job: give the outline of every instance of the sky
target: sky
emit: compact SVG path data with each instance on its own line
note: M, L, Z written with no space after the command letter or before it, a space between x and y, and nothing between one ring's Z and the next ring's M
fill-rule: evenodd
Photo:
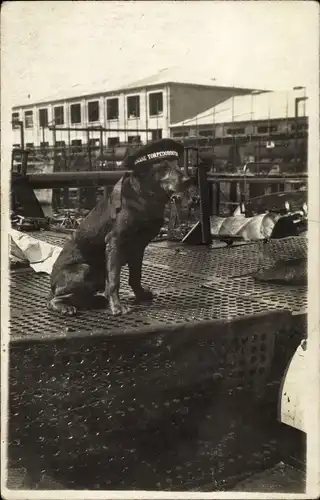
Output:
M244 84L249 86L287 89L297 85L308 85L316 75L318 37L317 26L318 7L317 2L276 1L266 2L262 0L258 2L195 1L185 2L160 1L126 2L18 1L5 3L2 9L2 81L7 90L5 102L6 106L16 105L30 95L30 102L49 97L59 91L80 83L89 88L92 83L107 82L108 86L131 81L148 76L164 68L177 67L212 78L221 78L235 85Z

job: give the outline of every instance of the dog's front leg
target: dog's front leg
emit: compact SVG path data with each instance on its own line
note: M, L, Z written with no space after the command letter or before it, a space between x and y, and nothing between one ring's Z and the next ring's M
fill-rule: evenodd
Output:
M148 301L152 300L153 296L152 292L147 289L142 287L141 283L142 269L142 265L144 252L144 248L131 252L128 258L129 278L129 285L132 289L135 295L137 303L138 302Z
M106 241L105 253L106 257L106 268L105 291L105 296L109 299L109 303L111 311L114 316L120 315L128 312L129 308L121 304L119 295L120 283L121 262L120 258L120 254L116 237L111 234L107 236Z

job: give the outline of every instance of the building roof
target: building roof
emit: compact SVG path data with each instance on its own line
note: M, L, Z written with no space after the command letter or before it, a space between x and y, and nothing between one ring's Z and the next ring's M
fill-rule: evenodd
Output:
M295 97L305 97L305 89L301 88L296 90L273 92L250 93L229 98L221 103L204 111L193 117L177 123L172 124L171 127L210 125L220 123L228 123L237 122L271 120L295 117ZM307 107L304 100L299 108L299 116L308 116Z
M256 89L256 87L245 87L241 85L235 85L229 81L224 81L220 78L213 78L203 75L198 71L182 69L177 66L172 68L166 68L153 75L131 82L126 82L106 79L90 83L91 85L75 84L67 89L61 87L53 94L34 100L31 95L13 107L15 108L30 106L58 101L78 99L88 97L92 97L106 94L123 92L146 87L169 84L170 83L217 88L225 87L250 91ZM259 88L258 90L267 90Z
M123 90L146 87L154 85L163 85L171 83L209 87L215 88L216 87L230 87L243 90L252 90L256 88L252 87L244 87L241 85L237 86L230 82L225 81L220 78L209 77L198 71L178 68L180 67L173 67L169 68L165 68L155 74L139 80L135 81L121 89Z

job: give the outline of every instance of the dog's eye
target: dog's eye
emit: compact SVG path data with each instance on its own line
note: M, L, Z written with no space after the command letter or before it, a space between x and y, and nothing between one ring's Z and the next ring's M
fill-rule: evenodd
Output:
M164 175L170 171L170 167L166 165L162 165L159 167L159 171L161 175Z

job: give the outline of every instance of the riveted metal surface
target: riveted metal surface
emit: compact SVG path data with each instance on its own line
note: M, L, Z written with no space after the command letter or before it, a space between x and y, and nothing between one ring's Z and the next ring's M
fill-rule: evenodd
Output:
M303 286L275 284L266 282L257 282L252 276L244 276L239 278L229 278L222 280L215 280L209 283L204 284L203 286L215 289L219 288L223 293L233 295L249 298L254 301L258 301L267 305L273 308L287 309L293 312L307 311L308 299L307 287Z
M261 431L261 418L254 415L251 395L244 395L253 388L260 390L271 373L275 339L280 337L287 351L291 316L283 312L256 314L290 306L290 294L298 288L254 282L250 276L233 279L237 266L244 272L248 258L253 269L260 264L262 244L251 244L225 249L190 248L177 245L155 244L148 247L143 269L143 283L157 292L153 304L131 306L133 312L117 319L104 310L81 311L75 318L62 318L47 311L46 300L49 289L49 276L28 271L11 273L11 286L10 429L11 457L21 466L21 458L30 446L30 464L36 456L40 468L45 470L49 463L59 480L69 488L187 490L208 490L223 489L227 477L239 478L244 473L272 463L278 441ZM271 244L277 259L286 251L295 258L295 249L304 252L302 240L295 239ZM130 304L127 269L123 268L121 282L121 293ZM273 290L279 296L285 288L284 299L273 302ZM149 335L141 335L142 328L156 327ZM39 232L46 242L51 235Z
M152 260L156 266L158 264L166 265L174 269L182 266L191 274L200 274L207 278L210 276L237 276L254 272L258 269L258 265L259 261L257 252L250 253L249 248L253 245L244 245L242 246L223 248L204 248L194 247L191 249L186 247L178 248L173 250L169 249L160 250L150 247L148 252L145 257L145 260ZM242 258L246 255L245 260Z
M227 247L216 246L208 247L189 247L176 244L171 244L167 242L150 244L146 249L144 261L156 266L166 266L174 271L185 272L190 276L194 274L201 274L206 280L209 276L228 277L246 276L256 272L260 269L269 267L277 260L289 260L307 257L307 239L301 235L300 237L291 237L275 240L270 240L267 245L262 242L249 243ZM47 231L33 232L29 234L36 238L61 247L70 235L54 233Z
M277 259L289 259L306 258L307 254L307 240L303 237L289 238L278 240L271 240L266 244L259 242L221 248L176 246L175 248L165 247L159 248L154 245L149 246L145 256L145 260L152 261L154 265L161 264L175 269L183 267L191 273L201 274L205 277L216 276L224 278L229 277L245 276L256 272L260 269L270 267Z
M189 277L190 281L194 281L194 286L189 285L185 275L177 273L171 273L172 281L169 273L162 269L156 269L145 267L144 284L154 289L156 294L151 305L138 305L132 304L132 313L119 317L114 317L106 310L82 311L78 316L65 318L58 317L46 309L46 301L49 289L49 276L37 274L31 271L26 273L19 272L12 275L10 300L11 308L11 339L16 340L20 338L43 338L49 336L65 337L82 332L101 331L116 333L125 332L138 329L145 325L166 324L190 322L213 319L228 319L257 313L270 309L275 309L280 306L271 304L267 305L260 301L242 297L215 287L205 288L201 286L197 277ZM127 279L124 275L122 283ZM176 279L177 285L173 287Z
M246 277L242 282L244 285L247 281L246 291L244 294L245 297L250 297L255 300L257 300L266 304L290 310L292 312L307 312L308 298L307 287L303 286L285 286L276 284L262 283L257 283L250 277Z
M48 243L53 245L60 246L60 247L64 245L65 241L71 237L72 233L58 233L60 232L46 230L42 231L38 231L30 231L28 234L32 237L41 241L44 241Z
M105 417L96 413L97 405L92 404L90 396L87 407L66 409L65 414L57 411L51 422L51 428L42 427L34 440L34 448L38 450L45 471L45 456L50 451L50 460L51 468L66 488L119 489L188 490L200 490L209 491L226 488L254 471L258 471L275 463L279 441L276 431L272 426L266 428L262 415L256 415L251 401L246 394L239 392L231 397L226 397L212 390L212 383L184 391L177 397L168 394L168 404L175 400L168 414L162 413L161 420L140 430L105 433L105 421L114 411L105 409ZM90 431L89 419L95 419L95 432ZM52 404L44 410L52 413L56 406ZM39 422L46 421L42 408ZM175 408L184 409L178 415ZM53 436L57 442L52 446ZM66 434L61 435L61 431L67 430ZM89 432L90 443L86 438ZM32 422L32 416L26 423ZM59 431L59 440L57 436L57 427Z
M17 273L11 281L10 307L11 311L10 320L11 340L56 338L76 335L80 333L91 335L93 332L97 334L102 331L107 334L117 331L125 333L126 331L137 330L145 325L152 325L150 319L138 314L132 315L128 314L122 318L113 317L107 310L84 311L81 315L70 318L63 318L55 315L47 310L46 304L49 288L49 276L45 275L39 275L32 272L26 273Z
M159 292L156 297L148 313L162 322L185 322L215 319L229 319L261 312L267 309L262 303L231 294L225 293L221 290L217 288L210 289L202 287L195 288L184 288ZM274 309L277 307L269 307L269 309Z
M19 337L64 336L81 331L102 330L109 332L134 330L145 326L167 323L179 323L215 319L225 319L257 313L270 309L288 308L293 312L305 309L307 305L307 294L306 287L288 286L257 282L251 277L247 275L237 279L242 270L244 274L255 271L263 265L270 265L273 261L261 257L264 246L260 243L220 249L180 247L176 245L159 247L155 244L147 247L143 269L143 285L157 293L152 305L144 306L132 305L132 313L119 318L113 318L106 310L84 311L77 318L58 319L46 310L46 301L49 290L49 276L32 272L23 272L13 273L11 284L11 325L12 340ZM293 258L306 254L306 238L288 238L271 242L267 245L269 254L278 258L288 252ZM123 267L121 279L121 293L126 301L130 298L131 290L128 284L128 268ZM49 235L45 231L39 233L47 242ZM66 238L63 234L60 243ZM35 297L30 302L29 296ZM23 316L24 324L20 324Z

